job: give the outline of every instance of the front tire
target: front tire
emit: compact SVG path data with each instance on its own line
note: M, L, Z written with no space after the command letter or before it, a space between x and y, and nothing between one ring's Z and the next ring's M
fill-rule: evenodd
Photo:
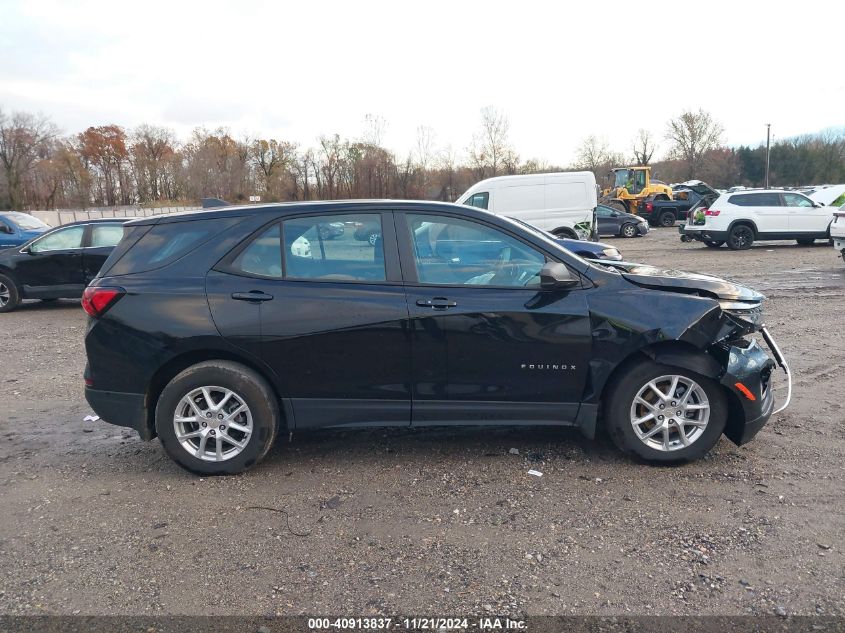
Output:
M628 370L610 389L605 399L605 421L612 441L622 451L648 461L663 463L687 462L701 458L717 443L725 427L727 416L727 401L722 387L715 381L684 368L663 365L649 360L643 360Z
M280 419L279 406L272 388L261 376L251 369L231 361L206 361L188 368L171 380L160 395L155 412L156 431L168 455L184 469L199 475L237 474L244 471L260 462L268 452L276 437Z
M17 308L21 302L20 292L15 283L10 277L0 274L0 313L9 312Z
M620 230L620 234L624 237L629 238L633 238L637 236L638 232L637 227L633 224L627 223L622 226Z
M741 224L733 227L728 234L727 244L731 250L744 250L748 249L752 246L754 239L754 231L749 225Z

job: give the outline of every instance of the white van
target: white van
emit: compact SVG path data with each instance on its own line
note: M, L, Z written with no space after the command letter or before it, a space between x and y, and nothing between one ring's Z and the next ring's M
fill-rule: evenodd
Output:
M457 203L486 209L496 214L515 218L558 236L579 239L588 239L595 230L595 210L597 206L597 188L594 172L584 171L494 177L479 182L471 187L458 199Z

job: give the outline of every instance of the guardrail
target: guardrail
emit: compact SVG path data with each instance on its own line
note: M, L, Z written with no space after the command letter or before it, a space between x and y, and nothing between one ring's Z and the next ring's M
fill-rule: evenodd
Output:
M119 207L79 209L36 210L29 213L49 225L54 227L76 221L91 219L106 218L135 217L146 217L154 215L169 214L198 209L201 207L183 206L185 207L159 207L153 208L131 207Z

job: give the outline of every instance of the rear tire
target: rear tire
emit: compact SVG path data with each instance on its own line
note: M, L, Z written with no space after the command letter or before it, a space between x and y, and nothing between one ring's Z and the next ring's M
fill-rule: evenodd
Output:
M660 226L665 227L673 227L676 221L676 217L674 213L668 211L661 214L659 218L659 222Z
M21 302L20 292L14 281L8 276L0 274L0 313L9 312L17 308Z
M216 475L240 473L260 462L268 452L276 437L280 420L279 406L272 388L258 373L240 364L228 361L206 361L187 368L170 381L160 395L155 412L156 431L168 455L183 468L198 475Z
M702 240L705 245L706 246L710 248L718 248L722 246L725 242L720 240Z
M701 458L715 446L724 430L727 418L727 400L723 389L717 382L684 368L663 365L650 360L643 360L627 370L621 378L610 387L605 397L605 423L612 441L622 451L648 461L660 463L688 462ZM648 384L655 385L665 398L661 398ZM644 399L649 406L639 403L638 396ZM670 390L676 378L675 391ZM636 423L650 415L651 419ZM664 417L662 421L657 419L658 414ZM689 402L683 404L685 395ZM685 446L682 438L688 438Z
M744 250L748 249L752 246L754 239L754 230L749 226L744 224L740 224L733 227L728 234L727 244L731 250Z
M578 235L573 230L566 228L558 229L553 232L554 235L560 238L565 238L577 240L579 239Z

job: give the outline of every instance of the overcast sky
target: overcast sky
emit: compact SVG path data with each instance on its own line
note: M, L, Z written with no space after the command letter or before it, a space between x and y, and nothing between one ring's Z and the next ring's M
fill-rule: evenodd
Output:
M627 154L637 128L646 128L662 139L668 119L686 109L704 108L724 125L728 144L756 143L765 138L765 122L779 138L845 124L845 45L841 35L845 17L844 2L635 2L466 2L462 1L386 2L301 0L297 2L74 1L0 0L0 109L44 112L69 134L89 126L114 123L130 128L142 122L172 127L182 139L196 126L227 127L234 133L290 140L310 147L320 133L360 138L367 113L387 120L384 144L401 155L410 150L420 124L436 130L436 144L464 151L479 124L481 108L492 105L509 116L512 141L521 157L568 165L583 137L594 133Z

